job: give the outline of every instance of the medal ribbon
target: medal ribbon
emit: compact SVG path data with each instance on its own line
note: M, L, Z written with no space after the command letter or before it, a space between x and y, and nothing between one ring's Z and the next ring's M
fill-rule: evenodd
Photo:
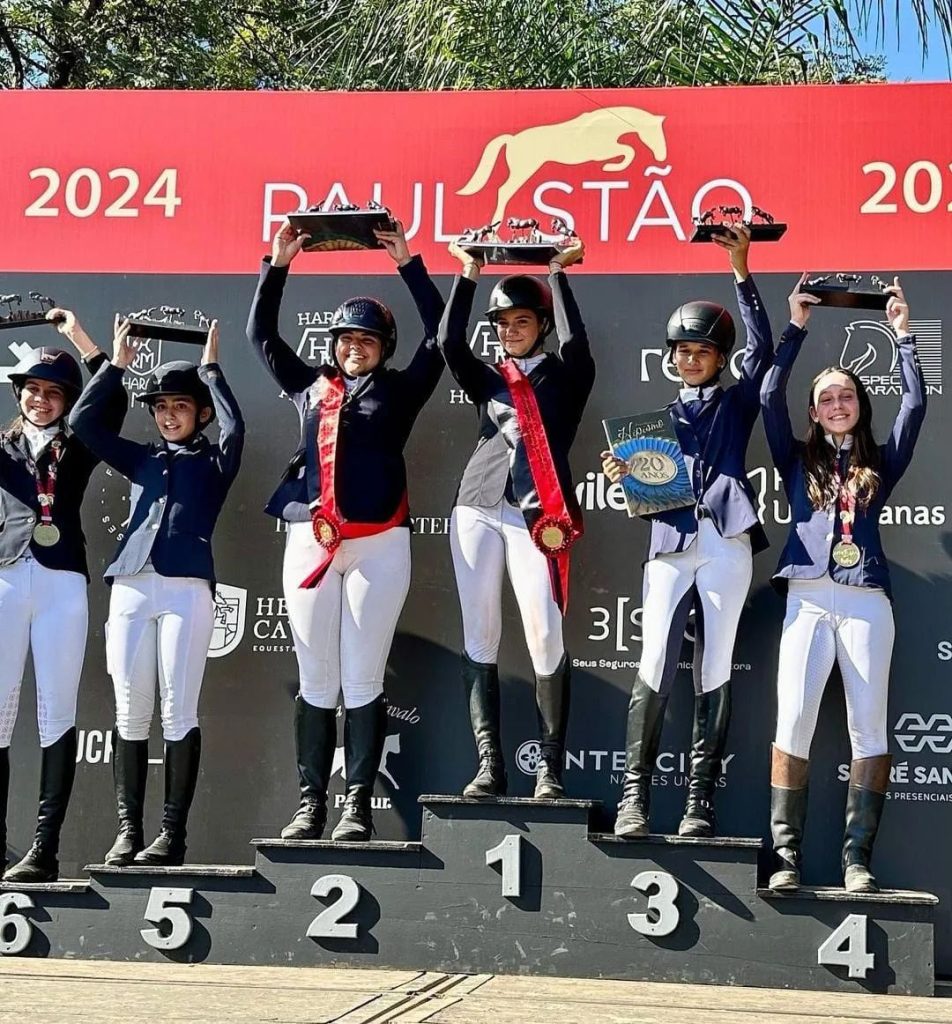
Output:
M853 544L852 531L852 525L855 520L856 496L849 488L837 469L835 479L838 490L838 508L839 516L842 526L842 543L847 544Z
M346 391L342 375L322 376L317 384L320 412L317 430L317 452L320 474L320 499L312 508L311 520L314 534L322 550L318 565L300 584L301 589L318 587L343 540L376 535L401 525L409 514L408 497L405 489L395 513L384 523L358 523L344 519L337 505L335 485L335 471L341 411Z
M51 526L59 459L61 458L63 446L61 436L56 436L50 443L50 460L46 475L45 482L42 476L37 463L31 460L31 466L34 477L40 514L41 526Z
M542 420L534 390L529 380L511 360L505 360L496 367L509 387L520 433L524 445L532 478L543 513L529 530L535 546L547 557L553 597L562 613L566 611L568 600L569 570L569 549L583 533L582 522L571 515L566 503ZM558 546L545 545L544 536L551 531L560 531L562 539Z

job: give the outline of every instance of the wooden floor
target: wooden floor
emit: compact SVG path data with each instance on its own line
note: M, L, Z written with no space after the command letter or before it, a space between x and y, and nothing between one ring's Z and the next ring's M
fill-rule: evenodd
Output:
M40 1024L197 1024L203 1022L238 1024L554 1024L834 1024L909 1024L952 1021L952 998L919 998L799 993L775 990L517 977L317 968L298 969L26 959L0 960L0 1022Z

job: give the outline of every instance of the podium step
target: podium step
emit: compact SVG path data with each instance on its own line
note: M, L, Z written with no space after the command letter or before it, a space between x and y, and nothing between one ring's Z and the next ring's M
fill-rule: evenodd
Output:
M882 890L877 893L859 893L849 892L841 887L802 886L795 890L775 891L768 888L757 888L756 895L764 900L786 900L790 899L827 901L840 903L850 902L905 906L935 906L939 904L939 898L931 893L912 890Z

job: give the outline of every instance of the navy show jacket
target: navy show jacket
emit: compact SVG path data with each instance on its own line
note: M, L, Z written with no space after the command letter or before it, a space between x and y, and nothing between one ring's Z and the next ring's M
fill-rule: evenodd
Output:
M408 486L403 453L415 420L438 384L444 364L435 340L444 301L418 255L398 269L412 295L423 324L424 337L407 367L400 371L381 364L360 380L355 389L345 395L340 416L335 473L335 496L342 516L352 522L383 523L393 517ZM311 365L300 359L280 335L277 318L289 268L273 267L268 258L264 259L247 326L247 337L267 369L295 406L301 422L301 439L280 483L264 510L270 515L291 522L310 520L310 506L321 498L317 444L320 404L316 397L318 377L339 374L337 367Z
M107 580L137 574L150 558L156 572L164 576L206 579L214 587L215 577L211 537L226 497L239 469L244 439L244 424L238 404L218 364L211 363L198 368L199 375L210 390L220 428L219 442L213 445L202 432L182 447L171 448L164 442L140 443L122 437L108 423L105 412L117 391L123 390L123 370L108 362L96 374L70 415L70 426L96 455L131 481L130 515L114 559L104 574Z
M476 407L479 420L477 444L463 473L454 504L491 508L505 495L516 504L520 496L513 493L510 452L499 416L512 416L513 400L508 386L498 369L475 356L468 343L468 325L477 283L461 276L455 280L440 329L440 345L450 371ZM558 352L550 352L528 373L563 494L569 507L580 515L574 493L568 456L597 373L587 333L565 273L561 271L548 275L553 297L555 329L559 344ZM523 481L523 486L531 486L531 481Z
M82 573L89 580L86 553L86 541L82 526L80 508L92 473L100 460L75 433L67 433L58 464L52 520L60 532L60 540L47 548L32 541L33 530L41 516L27 439L22 434L0 436L0 566L12 565L29 549L31 555L45 568ZM114 431L120 431L128 406L125 389L111 396L102 411L104 421ZM94 374L108 360L104 353L99 352L85 363L90 372ZM51 451L48 446L40 456L38 468L44 480L50 464Z
M766 535L757 515L755 494L747 476L746 455L752 431L760 411L760 387L774 354L770 322L753 278L749 275L741 282L735 282L736 295L747 338L739 380L735 385L715 391L691 418L680 397L667 407L684 457L696 500L694 505L644 516L651 522L647 559L663 554L684 551L695 542L699 517L711 519L721 536L731 538L749 532L753 554L768 547Z
M853 539L862 552L859 562L853 567L839 566L831 557L832 549L842 536L842 524L835 508L815 509L809 500L803 464L804 443L793 436L786 398L788 378L807 332L790 322L783 334L774 362L763 383L762 398L765 429L773 460L782 478L791 511L791 525L773 582L778 591L785 594L788 579L817 579L828 573L835 582L856 587L881 588L892 599L889 566L880 541L879 518L887 499L909 465L925 415L926 407L925 383L917 355L914 335L907 335L897 340L903 397L887 443L879 446L881 483L868 509L856 508L852 529ZM841 472L845 473L849 457L849 449L841 452Z

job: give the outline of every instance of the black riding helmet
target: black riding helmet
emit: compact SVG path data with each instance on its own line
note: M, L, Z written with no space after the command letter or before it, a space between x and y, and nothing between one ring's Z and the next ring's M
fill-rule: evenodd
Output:
M23 387L28 379L37 379L56 384L63 388L67 401L67 409L75 402L82 390L83 384L82 372L75 358L68 352L56 348L44 347L31 352L21 360L9 377L15 395L18 401Z
M673 359L673 350L678 342L690 342L707 344L715 347L725 358L729 356L734 346L736 334L733 320L730 314L723 306L709 301L695 300L679 306L671 315L667 323L666 338Z
M494 326L501 312L522 307L534 311L540 319L540 333L536 348L551 331L554 325L553 301L551 290L547 284L530 275L510 275L499 280L490 294L489 304L485 315Z
M163 364L156 368L149 377L144 392L140 397L140 401L149 406L151 413L155 401L160 397L174 395L184 395L195 399L199 415L203 408L210 408L211 414L207 421L202 424L197 418L196 433L210 425L215 420L215 411L210 390L198 375L198 367L186 361L174 360Z
M356 296L345 301L334 312L329 330L335 341L340 333L350 330L359 330L377 335L381 341L381 363L386 362L394 353L397 341L397 327L393 316L389 308L378 300L368 296Z

